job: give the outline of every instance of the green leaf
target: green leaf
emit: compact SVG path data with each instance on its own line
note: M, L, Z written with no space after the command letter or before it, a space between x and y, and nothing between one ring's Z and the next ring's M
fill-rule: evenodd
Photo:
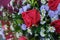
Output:
M19 19L18 19L15 21L19 24L22 24L23 22L23 20Z

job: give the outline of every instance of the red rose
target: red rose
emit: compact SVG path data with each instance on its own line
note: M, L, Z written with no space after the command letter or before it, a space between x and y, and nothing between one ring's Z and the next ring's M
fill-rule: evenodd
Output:
M24 21L27 26L27 27L31 27L33 25L37 25L37 24L40 20L40 15L39 11L38 11L35 9L31 10L28 10L30 11L24 12L22 13L22 17Z
M54 26L56 30L56 32L60 34L60 18L59 20L55 20L55 21L51 23L51 26Z
M58 5L60 2L60 0L49 0L48 3L49 8L52 10L56 10Z
M17 40L26 40L28 39L24 36L22 36Z

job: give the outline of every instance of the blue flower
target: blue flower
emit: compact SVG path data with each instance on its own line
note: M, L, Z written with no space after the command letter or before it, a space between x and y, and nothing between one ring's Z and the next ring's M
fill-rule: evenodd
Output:
M30 4L26 4L28 5L22 7L22 8L19 9L19 11L18 15L19 15L26 11L30 8Z
M29 9L31 7L30 4L27 4L27 9Z
M50 17L51 18L52 18L57 15L58 15L58 11L55 11L49 10L48 14Z
M49 9L48 5L42 5L40 8L40 10L45 9L47 12Z
M40 10L45 9L45 5L42 5L40 8Z
M49 9L48 5L45 5L45 10L48 11L49 11Z
M4 33L4 29L2 28L0 28L0 34L3 38L4 40L5 38Z
M22 30L26 30L27 29L25 24L22 24L21 27Z
M60 3L57 8L57 9L60 13Z
M22 7L24 12L27 11L27 6L24 6Z
M23 13L23 9L21 8L20 7L18 15L22 14Z

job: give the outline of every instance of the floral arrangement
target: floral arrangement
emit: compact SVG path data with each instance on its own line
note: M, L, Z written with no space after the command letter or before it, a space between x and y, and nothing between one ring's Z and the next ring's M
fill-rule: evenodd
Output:
M0 39L5 40L60 40L60 0L0 0L0 36L1 38Z

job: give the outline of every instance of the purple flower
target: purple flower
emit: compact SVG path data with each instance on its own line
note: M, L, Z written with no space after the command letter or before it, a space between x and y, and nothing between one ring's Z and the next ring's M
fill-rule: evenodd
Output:
M58 15L58 11L55 11L49 10L48 14L50 17L51 18L52 18L57 15Z
M8 6L10 7L7 7L7 11L8 10L10 14L14 12L12 11L14 11L12 6Z
M45 9L45 5L42 5L40 8L40 10Z
M3 38L4 40L5 38L4 33L4 29L0 28L0 34Z
M21 14L26 11L30 8L30 4L28 4L19 9L19 11L18 15Z
M4 7L8 5L9 4L11 0L0 0L0 6L4 6Z
M23 9L21 8L20 7L18 15L22 14L23 13Z
M48 5L45 5L45 10L48 11L49 9Z
M57 9L60 13L60 2L57 8Z
M27 6L23 6L22 9L23 7L23 11L27 11L28 7L27 9Z
M30 7L30 4L27 4L27 9L31 8Z
M22 30L26 30L27 29L25 24L22 24L21 27Z
M49 9L48 5L42 5L40 8L40 10L45 9L47 12Z

